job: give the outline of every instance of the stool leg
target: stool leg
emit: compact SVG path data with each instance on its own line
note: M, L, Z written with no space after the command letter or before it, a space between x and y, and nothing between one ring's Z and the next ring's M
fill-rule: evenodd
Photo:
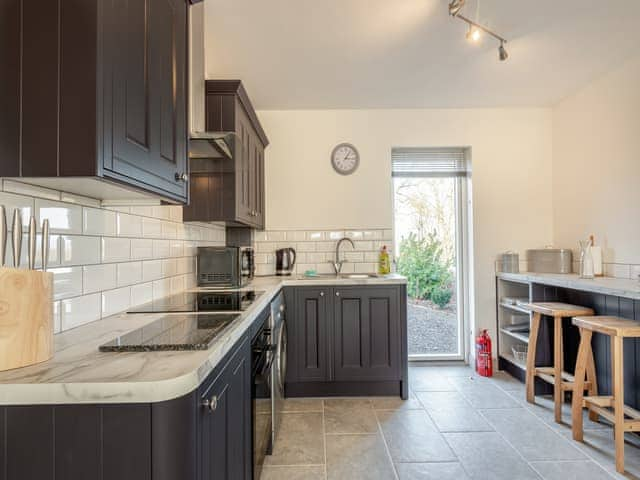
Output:
M583 418L582 414L584 390L584 383L585 373L587 369L588 357L592 356L591 345L592 332L589 330L580 329L580 341L576 363L574 388L572 402L572 429L573 439L579 441L583 441Z
M616 459L616 471L620 473L624 473L624 397L623 374L623 337L617 336L611 338L612 353L613 395L614 419L614 431Z
M530 403L534 403L535 399L535 365L536 349L541 316L540 313L535 312L532 317L527 356L526 373L526 400Z
M562 422L562 406L564 398L564 393L562 387L563 357L562 319L562 317L554 317L554 392L555 420L558 424Z
M591 345L592 332L589 330L589 335L588 354L587 359L586 378L590 383L590 387L588 391L589 396L597 396L598 394L597 380L593 352ZM589 410L589 419L594 422L596 422L600 419L598 413L590 409Z

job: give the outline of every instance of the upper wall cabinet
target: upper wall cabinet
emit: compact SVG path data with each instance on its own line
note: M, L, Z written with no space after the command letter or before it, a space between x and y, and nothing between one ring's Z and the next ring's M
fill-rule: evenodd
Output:
M0 176L19 178L26 182L102 199L132 200L152 197L185 204L188 197L187 139L187 104L186 93L187 69L188 2L183 0L8 0L3 3L0 19L0 133Z
M242 84L239 80L207 80L206 85L206 102L205 111L207 132L233 133L230 143L232 158L202 159L191 158L191 204L183 209L183 217L185 221L223 221L230 225L248 226L259 229L265 229L265 200L264 151L268 144L268 140Z

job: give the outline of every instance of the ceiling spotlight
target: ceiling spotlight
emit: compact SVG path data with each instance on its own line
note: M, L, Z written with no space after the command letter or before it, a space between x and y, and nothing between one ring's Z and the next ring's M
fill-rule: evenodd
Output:
M505 41L501 41L498 51L499 51L499 57L500 61L504 61L508 59L508 53L504 46Z
M466 39L471 42L476 43L481 39L482 34L481 30L476 27L470 25L468 31L466 35Z
M452 0L449 5L449 13L450 15L455 17L465 5L466 0Z

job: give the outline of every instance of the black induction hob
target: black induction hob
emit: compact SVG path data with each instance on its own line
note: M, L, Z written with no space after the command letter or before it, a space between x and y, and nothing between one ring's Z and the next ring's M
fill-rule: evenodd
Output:
M127 313L179 313L202 312L238 312L246 310L264 291L245 290L243 291L218 291L196 292L186 292L165 297L143 305L130 309Z
M100 352L135 352L158 351L207 350L215 338L232 322L239 317L240 313L216 313L214 314L196 314L166 315L140 328L127 333L99 347Z

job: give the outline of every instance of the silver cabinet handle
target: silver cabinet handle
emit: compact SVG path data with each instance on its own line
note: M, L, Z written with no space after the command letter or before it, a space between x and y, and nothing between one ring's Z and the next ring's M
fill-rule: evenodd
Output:
M174 177L176 181L188 182L188 174L185 172L182 173L176 172Z
M340 296L340 292L336 292L335 295L339 297Z
M209 399L205 399L202 403L203 407L207 408L210 413L214 412L217 408L218 402L218 397L214 395L209 401Z
M320 292L320 296L322 297L326 294L324 292Z

